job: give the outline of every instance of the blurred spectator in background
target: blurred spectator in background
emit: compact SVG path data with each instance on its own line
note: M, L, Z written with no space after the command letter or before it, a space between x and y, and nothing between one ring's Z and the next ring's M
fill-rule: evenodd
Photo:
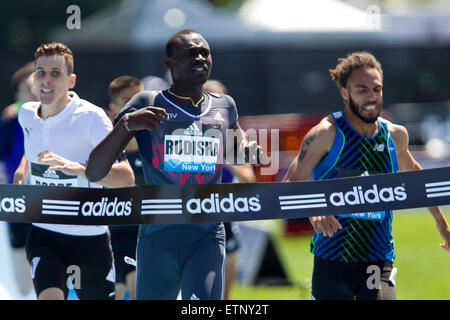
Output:
M15 99L16 101L3 109L0 121L0 159L3 163L5 171L5 176L7 183L13 183L14 177L14 173L20 162L24 153L23 131L18 122L17 115L23 103L38 100L33 85L34 60L26 64L15 72L11 79L11 84L16 87ZM30 271L25 252L25 241L31 224L25 223L21 223L7 222L8 235L11 248L11 256L15 279L21 294L26 295L32 290L32 283Z
M143 90L148 91L157 91L164 90L168 88L169 88L172 83L172 81L171 76L169 71L167 71L164 76L163 78L153 75L149 75L143 78L142 79Z
M235 279L237 266L237 251L240 246L240 232L238 224L235 222L230 222L228 223L224 223L225 229L226 243L225 247L226 251L225 285L224 298L226 300L230 300L230 295L231 287ZM222 183L247 183L256 182L256 176L252 166L248 163L240 166L228 165L224 165L222 175ZM228 94L228 90L222 82L214 79L209 79L203 86L203 90L207 92L220 94L221 93Z
M138 225L129 225L125 226L110 226L111 241L114 257L114 261L116 273L116 300L122 300L127 294L131 300L135 300L136 276L136 270L134 266L127 264L124 260L124 256L135 258L138 230ZM143 90L143 86L141 80L135 77L124 75L114 79L108 86L108 94L110 103L108 115L112 121L125 105L134 95ZM126 147L126 154L134 172L136 185L144 185L144 180L142 168L142 163L139 156L138 145L134 137Z

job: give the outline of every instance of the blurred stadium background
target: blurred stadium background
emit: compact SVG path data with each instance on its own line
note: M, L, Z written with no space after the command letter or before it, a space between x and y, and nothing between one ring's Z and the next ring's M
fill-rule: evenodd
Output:
M25 63L32 60L35 49L43 42L60 41L68 44L75 54L75 69L78 79L75 89L80 96L102 107L108 104L107 85L116 76L127 74L142 78L149 76L166 77L162 60L165 42L170 35L183 28L194 28L204 35L212 48L213 68L211 77L222 81L236 100L243 128L280 129L280 170L272 176L263 176L257 171L259 181L280 181L288 165L297 152L304 134L324 115L341 107L341 100L334 84L328 76L328 69L336 64L336 59L354 50L369 50L381 61L384 71L384 116L408 128L410 135L410 147L418 161L426 168L448 166L450 162L450 16L450 1L444 0L318 0L310 1L288 0L124 0L75 1L81 12L80 29L69 29L67 23L72 13L65 11L74 1L63 0L17 1L0 3L1 109L14 101L14 88L10 83L12 74ZM247 231L259 233L260 253L249 271L241 264L231 298L237 299L309 299L312 257L309 251L310 227L303 219L249 224ZM437 246L440 240L432 219L424 210L399 211L394 220L393 232L396 239L398 276L398 299L450 299L449 256ZM0 276L0 284L11 298L34 298L19 296L9 275L13 267L4 262ZM4 258L8 250L6 232L2 225L0 252ZM240 260L250 253L241 250ZM443 207L449 220L449 207Z

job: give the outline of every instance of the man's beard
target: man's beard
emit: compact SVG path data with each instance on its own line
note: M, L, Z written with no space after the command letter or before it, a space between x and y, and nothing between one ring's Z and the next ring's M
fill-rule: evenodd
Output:
M349 96L349 104L350 108L354 114L364 122L367 123L374 123L377 119L380 113L379 111L375 117L371 118L367 118L362 115L359 111L359 109L358 107L351 97L350 93ZM372 103L376 105L376 109L381 111L382 107L382 100L378 103Z

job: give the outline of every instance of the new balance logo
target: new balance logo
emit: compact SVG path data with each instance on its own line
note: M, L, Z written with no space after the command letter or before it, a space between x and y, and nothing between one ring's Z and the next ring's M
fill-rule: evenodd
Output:
M222 122L225 121L222 116L218 111L214 117L214 120L217 120Z
M184 132L185 135L197 136L201 136L203 135L201 130L200 130L195 122L187 128Z
M383 144L378 144L378 143L373 147L373 151L383 152L385 148L385 145Z

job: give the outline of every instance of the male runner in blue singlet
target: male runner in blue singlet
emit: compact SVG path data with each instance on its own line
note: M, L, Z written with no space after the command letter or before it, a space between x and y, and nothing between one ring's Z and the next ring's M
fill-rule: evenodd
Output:
M86 175L92 182L101 179L109 170L110 166L131 138L135 136L138 142L146 184L191 184L220 183L223 163L222 159L227 148L234 146L224 146L226 129L235 129L239 134L238 140L241 150L250 146L238 124L238 116L234 101L229 95L209 93L202 91L202 86L210 76L212 60L208 43L200 34L193 30L185 29L173 35L167 42L164 61L171 73L173 84L168 90L141 92L130 101L116 119L117 123L111 134L92 151L86 170ZM182 299L223 299L223 280L225 252L224 243L225 237L222 223L202 223L204 224L140 225L137 250L137 276L136 299L176 299L181 287ZM213 136L208 134L211 130L220 136Z
M311 175L317 180L363 175L422 169L408 150L408 134L406 129L380 117L382 105L383 74L380 63L368 52L355 52L340 60L335 68L330 71L331 77L336 83L345 104L343 111L333 113L326 117L306 134L298 155L291 164L284 181L299 181L308 179ZM396 269L392 265L395 257L394 244L391 232L393 213L389 210L377 212L346 214L334 216L319 216L309 218L315 230L311 243L311 251L314 255L314 267L312 281L312 299L396 299L395 286L395 277ZM440 246L449 251L450 237L450 229L439 207L430 207L430 211L436 221L438 229L445 242ZM373 286L369 278L377 268L380 272L379 286Z

